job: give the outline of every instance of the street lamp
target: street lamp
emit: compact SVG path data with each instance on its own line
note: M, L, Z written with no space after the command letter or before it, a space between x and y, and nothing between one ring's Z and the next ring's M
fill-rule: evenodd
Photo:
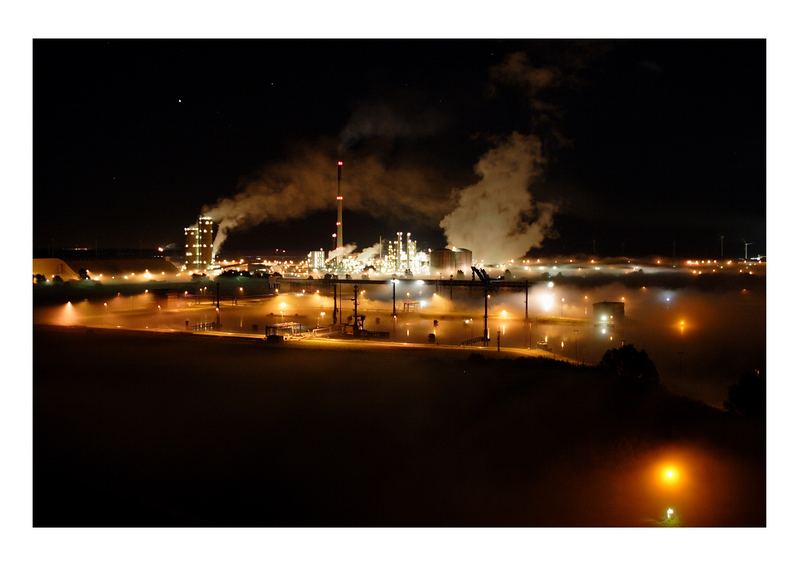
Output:
M658 467L658 480L662 485L671 489L677 486L682 480L681 470L674 464L669 463Z

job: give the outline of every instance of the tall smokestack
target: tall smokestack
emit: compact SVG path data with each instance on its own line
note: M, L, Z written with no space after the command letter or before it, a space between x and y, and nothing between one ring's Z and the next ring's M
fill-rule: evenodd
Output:
M339 160L337 163L337 212L336 235L336 245L337 249L341 249L344 245L343 240L343 197L341 191L341 184L343 161ZM341 256L337 256L337 264L341 263Z

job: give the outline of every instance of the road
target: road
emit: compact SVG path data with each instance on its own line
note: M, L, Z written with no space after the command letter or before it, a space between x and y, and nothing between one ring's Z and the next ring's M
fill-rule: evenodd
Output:
M422 350L434 352L440 352L477 353L504 358L531 357L546 358L574 364L582 364L576 360L539 349L509 348L502 348L498 351L496 346L481 347L477 346L466 346L439 344L365 340L307 336L287 339L281 344L288 347L357 349L362 350L390 349L401 350ZM241 333L209 330L201 331L189 331L180 329L162 328L138 328L118 326L91 326L82 328L112 330L122 330L134 332L153 332L173 334L204 336L254 340L265 340L264 335L259 333Z

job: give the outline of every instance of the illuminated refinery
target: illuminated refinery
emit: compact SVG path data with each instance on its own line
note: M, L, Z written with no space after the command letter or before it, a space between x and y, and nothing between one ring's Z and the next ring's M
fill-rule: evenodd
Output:
M185 228L184 255L175 257L160 247L147 259L90 260L70 257L34 259L34 284L45 287L56 284L81 285L81 292L69 298L104 299L104 314L67 312L71 323L107 323L109 305L124 292L134 298L130 307L140 309L146 328L164 326L251 334L257 328L268 340L358 339L417 343L516 350L579 362L598 360L604 351L632 342L648 340L663 328L668 339L676 331L681 338L702 336L710 306L698 304L695 289L722 288L738 301L763 288L766 266L765 257L714 259L676 259L665 255L642 258L588 256L584 254L555 256L531 255L505 260L473 261L473 251L482 245L419 246L410 231L398 231L360 251L354 243L343 243L344 192L343 161L336 161L336 186L330 194L330 211L335 213L334 241L328 250L322 248L294 255L281 248L269 253L228 258L213 249L220 245L219 225L208 215L199 216L196 224ZM673 342L665 339L647 347L666 364L666 375L684 368L683 350L674 355ZM226 304L234 305L238 320L228 321ZM349 228L357 228L359 218L353 214ZM293 301L287 297L312 297ZM146 313L156 311L151 321Z
M212 43L118 44L118 75L91 73L90 92L123 94L141 83L144 94L98 113L88 104L65 104L50 87L64 84L59 70L101 58L100 47L38 46L36 62L50 62L37 78L37 187L32 275L34 343L35 525L396 526L763 526L766 522L766 248L763 42L591 42L463 41L341 43L331 40L322 65L316 42ZM156 101L150 94L157 84L187 91ZM365 57L332 73L330 61L353 61L354 44ZM73 130L70 117L88 118L90 130ZM137 110L152 105L132 120L120 110Z

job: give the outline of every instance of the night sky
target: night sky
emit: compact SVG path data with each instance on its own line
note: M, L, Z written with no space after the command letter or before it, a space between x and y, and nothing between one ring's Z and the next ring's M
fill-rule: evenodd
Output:
M717 256L722 234L729 254L741 255L743 238L753 242L750 253L766 253L766 43L762 41L392 41L34 41L34 247L151 247L183 242L182 229L196 219L202 206L236 193L241 181L271 162L288 160L298 146L313 144L336 156L343 129L358 110L379 108L417 128L410 134L361 138L341 154L347 169L357 169L359 153L379 153L387 162L430 170L442 181L442 195L475 181L474 164L496 138L515 131L541 137L546 165L531 189L536 200L556 202L555 232L537 253L591 252L593 241L600 255L671 254L674 239L678 256ZM329 245L335 219L335 191L332 187L330 208L295 220L263 224L231 234L225 252L257 253L278 247L297 252ZM379 219L364 212L348 212L345 200L347 239L364 247L401 229L411 231L427 248L446 242L437 224L402 211ZM555 71L558 80L536 94L536 108L523 87L492 82L489 71L517 52L524 52L530 65Z

